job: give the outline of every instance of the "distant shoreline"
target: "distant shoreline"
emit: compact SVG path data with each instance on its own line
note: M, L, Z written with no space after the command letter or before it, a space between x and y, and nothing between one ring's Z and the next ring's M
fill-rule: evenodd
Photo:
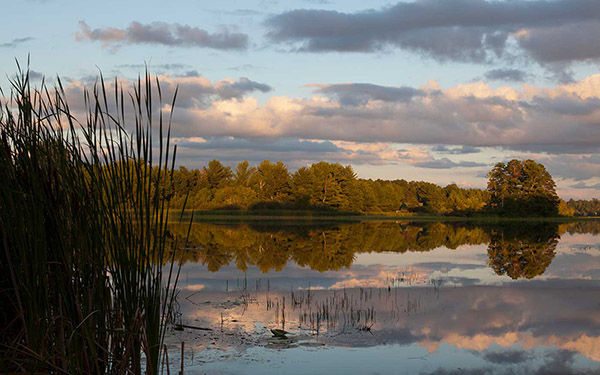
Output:
M235 211L221 210L201 211L185 210L182 221L188 221L192 212L193 212L195 222L236 221L324 221L347 222L374 221L393 221L397 220L423 222L429 221L458 222L464 221L473 222L519 222L526 221L563 223L578 221L600 221L600 217L585 217L581 216L575 217L560 216L554 217L514 217L486 215L472 216L448 216L424 214L405 215L392 213L368 214L346 212L298 210L271 210L249 211ZM181 210L173 209L170 215L170 219L175 222L179 221Z

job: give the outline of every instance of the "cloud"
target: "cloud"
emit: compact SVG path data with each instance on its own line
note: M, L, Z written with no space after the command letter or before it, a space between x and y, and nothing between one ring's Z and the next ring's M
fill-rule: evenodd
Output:
M263 14L263 12L252 9L244 8L240 9L226 10L222 9L209 11L211 12L220 15L227 15L244 17L248 17L257 16Z
M489 368L485 368L465 369L464 368L452 369L439 368L432 372L421 372L420 375L484 375L493 374L493 370Z
M516 1L456 0L418 0L411 2L400 2L392 6L349 13L328 10L306 9L295 9L272 16L266 22L268 29L267 36L274 42L289 43L299 51L316 52L372 52L395 48L415 52L442 61L458 61L484 63L503 58L511 60L515 54L526 55L541 64L580 61L600 58L600 38L596 38L600 30L600 3L594 0Z
M11 41L2 43L0 43L0 48L14 48L23 43L33 40L35 38L29 37L23 37L21 38L16 38Z
M337 98L342 105L356 106L363 105L372 100L376 100L386 102L409 102L413 97L425 95L423 91L410 87L395 87L383 86L365 83L348 83L350 84L308 85L310 87L318 87L316 92Z
M267 92L273 89L269 85L241 77L236 80L229 78L212 81L196 74L189 76L181 76L165 74L150 77L152 81L156 79L160 81L163 109L169 113L171 101L176 90L178 90L175 112L177 121L173 127L179 129L180 133L189 134L189 130L197 126L195 122L200 119L193 118L195 113L208 109L214 102L226 102L233 106L238 102L243 102L245 97L253 92ZM86 108L84 100L84 90L92 90L98 79L96 76L89 76L81 79L63 78L65 83L64 90L74 114L84 115ZM117 79L119 86L126 92L133 93L134 82L124 79ZM114 80L107 80L104 85L108 93L114 92ZM153 103L154 109L159 110L158 93L155 86ZM109 109L114 110L112 103L109 103Z
M228 70L239 71L247 70L260 69L264 69L264 67L251 64L243 64L234 66L228 68Z
M40 72L33 70L30 69L29 72L29 78L32 80L41 80L44 76L44 74Z
M521 70L515 69L494 69L487 71L484 75L486 79L490 80L507 81L520 82L524 82L527 77L527 73Z
M179 63L168 63L164 64L156 64L158 65L152 64L119 64L114 67L121 68L139 70L144 70L147 66L150 71L155 69L166 70L179 70L191 67L191 65Z
M331 4L334 2L327 0L302 0L305 2L313 4L317 4L322 5L327 4Z
M559 375L592 374L593 370L576 371L573 367L576 358L575 357L576 353L573 351L564 349L546 356L546 362L533 375Z
M280 152L282 153L300 151L309 152L335 152L342 149L330 142L324 142L305 140L289 139L285 139L273 141L263 141L255 139L248 139L229 137L211 137L209 138L196 138L188 139L184 138L180 145L199 150L218 150L223 149L228 150L258 150L268 152Z
M484 353L483 357L488 361L497 364L516 364L524 362L532 358L527 352L520 350L507 350L505 351L493 351Z
M583 182L579 182L579 183L572 185L569 187L576 189L593 189L600 190L600 183L598 183L591 185L587 185L587 184Z
M223 101L212 102L209 108L187 113L184 121L190 125L189 134L228 135L243 137L290 137L357 142L388 142L439 145L465 145L471 147L503 147L521 151L550 149L563 153L599 150L600 141L600 106L597 89L600 85L600 75L595 75L570 85L560 85L553 88L539 88L527 85L519 90L507 87L493 89L481 82L441 89L434 83L412 90L370 85L363 87L353 84L331 85L318 85L317 93L325 94L306 98L273 96L260 105L255 98L247 97L235 103Z
M463 145L459 147L449 147L445 145L440 145L433 147L432 150L439 153L452 154L469 154L480 153L481 151L479 148L466 145Z
M289 138L277 139L243 138L227 136L213 136L211 137L183 137L175 139L179 146L178 155L185 157L191 157L195 160L204 161L213 159L215 154L219 155L220 160L230 162L239 161L243 159L258 162L266 159L287 161L290 168L294 169L304 165L323 160L342 163L381 165L392 163L400 163L427 168L447 168L480 166L485 164L453 162L445 158L440 160L434 159L425 148L417 147L406 149L399 149L388 143L359 143L353 142L312 140Z
M554 155L533 155L536 159L546 165L551 174L579 181L588 179L594 177L600 176L600 155L596 154L584 154L578 155L574 154L568 155L563 155L558 154ZM522 155L527 157L527 154Z
M446 169L460 167L468 167L466 168L475 167L480 167L488 165L484 163L473 162L469 161L453 162L447 158L438 159L429 161L427 161L414 163L415 166L424 168L441 169Z
M600 56L600 23L598 19L595 20L571 23L560 25L555 25L523 30L515 34L520 47L530 54L532 58L539 62L546 63L565 63L576 61L597 60ZM595 7L598 7L597 2Z
M178 93L176 105L178 108L193 109L198 109L207 107L215 100L241 100L247 95L256 91L265 93L273 90L269 85L251 80L245 77L241 77L235 80L229 78L215 81L211 81L197 74L197 72L193 71L180 76L162 75L157 76L160 81L164 97L171 97L178 87Z
M209 48L223 50L245 50L248 45L248 35L241 33L231 32L226 28L214 33L195 27L173 23L155 22L148 24L142 24L135 21L130 23L128 27L124 29L109 27L92 29L83 21L79 21L80 30L76 33L75 40L80 41L86 41L101 42L104 47L116 49L122 44L151 44L168 46Z

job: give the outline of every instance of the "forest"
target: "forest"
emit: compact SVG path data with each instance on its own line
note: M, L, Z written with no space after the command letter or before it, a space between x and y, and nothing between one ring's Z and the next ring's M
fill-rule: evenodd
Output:
M567 206L571 215L576 216L600 216L600 199L582 200L574 200L572 199L567 202Z
M418 214L465 216L493 214L512 216L597 216L600 211L599 201L562 201L556 194L554 181L543 165L530 160L523 161L513 160L505 164L500 162L490 171L488 189L468 189L452 184L442 187L432 183L421 181L360 179L350 166L344 166L338 163L319 162L291 173L284 163L265 160L255 167L250 165L248 161L242 161L233 169L217 160L213 160L200 169L189 169L183 166L173 171L173 184L170 191L165 191L172 208L186 207L196 210L250 210L277 209L308 210L371 214L392 213L409 215Z

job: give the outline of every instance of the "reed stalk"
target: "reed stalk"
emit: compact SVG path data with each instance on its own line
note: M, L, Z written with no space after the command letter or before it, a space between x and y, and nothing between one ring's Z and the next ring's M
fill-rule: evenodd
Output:
M72 112L67 95L60 81L50 90L43 81L38 89L31 86L28 67L24 70L19 67L9 95L0 94L3 100L0 112L0 218L1 273L0 304L6 307L1 315L0 368L18 372L82 373L89 374L158 374L167 324L179 275L179 267L171 257L176 253L168 248L181 245L168 241L169 201L176 151L171 143L170 132L176 93L172 99L169 113L163 113L161 84L147 73L137 80L132 90L124 89L117 80L108 86L101 74L93 88L84 92L84 111Z

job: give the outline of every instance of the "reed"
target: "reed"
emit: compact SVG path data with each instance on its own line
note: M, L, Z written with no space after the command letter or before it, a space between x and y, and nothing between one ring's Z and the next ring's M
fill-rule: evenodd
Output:
M18 66L18 74L11 82L10 94L5 96L0 111L0 217L1 271L0 304L5 307L1 316L0 368L16 372L111 374L158 374L168 317L171 312L179 271L169 247L182 246L169 240L169 195L176 152L170 141L171 121L176 95L172 99L169 113L163 113L161 85L146 72L131 89L123 88L117 80L108 86L101 74L95 85L84 93L85 111L72 112L60 79L55 87L49 89L43 81L39 88L32 88L28 70Z

